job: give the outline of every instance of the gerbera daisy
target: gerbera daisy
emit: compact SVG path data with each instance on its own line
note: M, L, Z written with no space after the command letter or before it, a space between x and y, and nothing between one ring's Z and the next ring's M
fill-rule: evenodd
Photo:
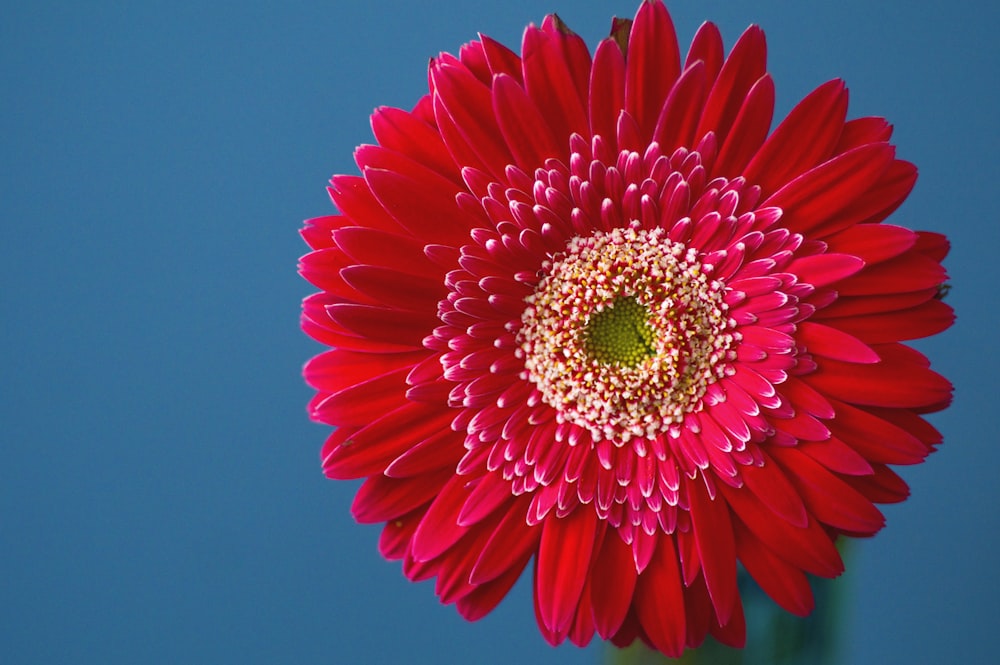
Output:
M304 301L303 329L331 349L308 362L304 377L318 391L309 408L312 418L336 427L322 450L323 469L331 479L365 478L352 507L357 521L385 523L379 549L413 580L436 578L436 594L472 621L490 612L533 561L535 612L547 640L586 645L595 633L622 646L639 638L669 656L712 636L729 645L742 645L746 626L736 581L738 564L784 609L805 616L814 606L807 575L834 577L844 568L834 542L840 536L872 536L885 522L875 504L902 501L909 490L888 465L920 463L942 438L921 416L948 405L952 386L903 341L938 333L952 324L953 312L940 298L946 238L883 223L910 192L917 169L896 157L887 121L873 116L847 120L847 90L839 79L823 84L801 101L771 133L774 94L762 31L751 26L725 57L720 33L712 23L702 24L682 61L671 19L660 1L646 1L632 21L618 19L594 53L554 15L525 31L520 55L487 37L431 61L428 92L411 111L380 107L371 118L377 144L357 148L358 175L335 175L329 191L340 214L310 220L302 233L313 251L301 260L301 274L321 290Z

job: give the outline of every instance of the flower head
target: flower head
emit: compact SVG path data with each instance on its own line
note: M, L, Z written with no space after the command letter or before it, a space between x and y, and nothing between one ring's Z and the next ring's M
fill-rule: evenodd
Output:
M879 117L847 119L847 90L839 80L812 91L771 133L775 88L766 70L764 33L751 26L726 56L716 26L704 23L682 61L669 15L660 1L646 1L632 22L619 20L594 53L554 15L526 30L520 55L485 37L430 63L430 91L411 111L379 108L371 119L377 143L356 150L361 175L336 175L329 190L340 214L311 220L302 233L313 251L302 259L301 273L321 290L304 301L303 329L331 349L308 362L304 376L319 391L309 407L313 418L336 427L322 451L324 470L331 478L364 478L352 511L361 522L385 522L380 549L414 580L436 578L437 595L473 621L495 608L533 558L537 622L548 641L586 644L595 633L622 646L640 638L670 656L701 643L707 634L737 646L744 640L744 619L736 579L738 562L781 607L805 615L814 605L807 574L833 578L843 570L835 539L875 534L885 523L875 504L902 501L908 488L888 465L920 463L942 438L920 415L947 406L952 386L902 341L938 333L952 324L952 311L936 296L946 277L940 263L949 248L944 237L883 223L914 186L916 168L896 158L889 125Z

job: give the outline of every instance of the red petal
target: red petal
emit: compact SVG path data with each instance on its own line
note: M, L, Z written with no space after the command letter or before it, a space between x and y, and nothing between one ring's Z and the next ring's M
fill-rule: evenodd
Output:
M410 312L391 308L347 303L337 303L327 306L328 315L335 323L364 338L391 343L401 346L422 347L422 339L441 323L434 312Z
M617 119L620 111L624 106L625 84L625 58L617 42L610 38L602 41L595 52L589 91L590 126L592 133L612 142L616 135Z
M527 172L531 173L549 158L556 158L564 152L565 148L557 143L542 115L526 92L510 76L500 75L493 80L493 105L497 120L506 142L518 165Z
M828 423L834 435L871 462L886 464L914 464L924 461L931 448L910 432L873 414L869 410L858 408L842 402L835 402L837 417Z
M591 587L591 596L595 626L598 633L603 639L608 639L618 631L623 623L631 605L636 584L637 576L633 560L632 550L621 538L616 530L607 529L602 545L592 568L590 577Z
M766 72L766 40L763 32L758 26L750 26L739 38L723 65L706 101L702 117L695 135L698 139L711 131L715 132L718 140L724 142L749 90Z
M903 255L872 266L868 266L862 271L837 286L838 293L845 296L911 292L938 286L948 278L943 267L937 261L917 252L909 252Z
M770 128L774 108L775 96L774 84L770 75L765 74L751 87L735 120L731 131L723 144L712 170L714 174L732 178L739 175L764 141Z
M677 555L672 538L661 535L655 555L644 573L640 576L636 585L634 604L635 612L643 630L655 648L668 657L679 657L684 649L686 638L686 627L684 607L684 596L682 590Z
M701 482L694 480L688 483L691 518L702 570L715 611L720 623L725 624L730 620L737 597L736 576L736 560L734 539L728 506L721 496L710 497L707 490Z
M898 256L915 245L917 237L914 232L906 228L885 224L858 224L828 237L824 239L830 251L855 255L864 260L867 266Z
M772 461L766 453L762 453L765 463L761 466L746 466L741 468L741 475L748 489L766 506L775 514L794 526L804 528L808 525L809 517L801 498L798 493L789 482L781 468Z
M662 106L680 71L680 55L674 27L666 8L662 3L643 2L638 10L631 29L626 65L625 108L638 124L641 138L646 142L650 139Z
M409 368L402 368L354 385L327 396L313 406L313 417L323 422L343 426L361 426L405 404L405 375L409 372Z
M489 582L502 576L525 556L530 554L535 550L542 531L541 527L531 527L526 522L526 509L529 502L525 500L513 501L507 513L501 520L490 539L484 547L470 574L470 582L477 585Z
M846 254L836 254L829 253L809 256L796 259L789 265L787 270L798 277L799 281L810 284L815 287L825 286L842 280L856 273L864 267L864 263L860 258Z
M807 572L824 577L835 577L844 571L843 563L827 532L815 519L810 518L807 528L798 528L786 521L774 519L774 513L750 492L720 483L719 487L733 511L757 538L782 559Z
M832 327L807 321L797 325L796 337L799 342L804 344L808 353L853 363L874 363L879 361L878 355L867 345L851 335Z
M356 226L346 226L333 231L333 239L341 250L358 264L364 264L391 267L401 272L428 277L440 277L441 270L435 267L425 256L423 243L411 237L376 229Z
M406 155L420 162L439 174L446 176L458 184L462 182L458 168L436 130L433 126L412 114L400 109L388 107L379 107L371 117L372 130L379 145L389 149Z
M520 577L530 558L530 552L522 554L521 560L516 562L500 576L484 584L479 585L472 591L457 601L456 607L460 614L468 621L476 621L482 618L492 611L507 594Z
M940 375L924 367L913 364L909 357L895 345L878 345L876 351L882 358L881 362L868 365L860 365L823 358L818 359L818 369L808 377L809 383L821 392L846 402L875 406L920 408L936 404L950 399L952 388L950 383Z
M695 62L703 61L708 80L714 82L719 73L724 60L724 49L722 37L717 26L710 22L705 22L699 27L692 40L685 63L684 69L689 69Z
M337 430L324 446L322 451L324 471L328 477L339 479L356 478L379 473L394 459L413 446L447 428L453 414L441 410L439 406L408 401L401 407L385 411L369 423L352 432L349 437L343 438L338 433L350 431L346 428ZM461 445L461 435L457 433L455 443Z
M760 185L765 195L781 189L784 185L831 156L833 147L841 133L847 109L847 92L842 80L833 80L819 87L802 100L779 125L747 166L744 175L750 183Z
M745 526L736 523L736 543L740 559L747 571L767 594L784 609L798 616L807 616L814 609L815 603L808 580L801 570L789 564L773 554L754 537Z
M441 281L407 274L391 268L367 265L355 265L342 268L340 273L345 282L364 295L383 305L400 309L421 312L436 309L437 302L447 295L447 289Z
M567 141L571 133L576 132L585 135L589 126L584 105L557 36L531 26L525 31L522 43L522 67L525 89L545 118L557 141Z
M865 458L853 449L835 437L831 437L823 441L814 441L800 442L796 448L833 472L846 475L864 475L873 473L872 467Z
M593 511L584 508L575 510L565 518L549 518L545 520L538 552L535 594L542 625L554 632L561 632L569 628L582 592L590 565L598 523L597 518Z
M453 475L451 471L446 470L437 474L408 479L391 479L381 475L372 476L362 484L356 495L351 509L354 517L359 523L371 523L386 522L406 514L429 503L440 490L443 485Z
M844 125L842 133L832 154L839 154L863 144L889 141L892 134L892 127L883 117L862 117L847 121Z
M417 561L423 562L432 560L446 551L468 532L469 528L458 524L458 514L469 493L468 486L470 478L455 475L443 486L423 517L411 542L411 556Z
M783 210L782 220L788 229L807 235L841 210L850 206L854 200L870 189L891 164L894 156L894 148L888 144L869 144L840 155L800 175L782 187L761 205L778 207Z
M523 84L520 57L513 51L499 42L485 35L480 35L484 55L491 71L494 75L502 73L513 77L518 84Z
M870 501L854 490L845 482L798 450L775 448L771 454L785 468L792 483L798 488L809 511L821 522L842 530L857 533L874 534L884 526L885 520L882 514Z
M369 168L365 170L365 178L380 203L403 227L426 243L459 244L468 239L468 220L455 203L456 190L450 190L425 180L417 180L392 171Z
M878 314L824 319L830 324L870 344L877 344L923 338L942 332L954 323L955 317L953 309L941 300L932 299L918 306L906 309Z
M437 63L431 67L431 76L435 97L440 101L463 138L496 178L503 179L505 166L514 162L503 140L493 112L492 95L490 89L470 73L467 68Z

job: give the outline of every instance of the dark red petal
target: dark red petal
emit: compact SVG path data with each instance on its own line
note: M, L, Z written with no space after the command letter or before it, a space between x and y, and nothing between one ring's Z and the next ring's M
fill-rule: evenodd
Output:
M907 309L921 304L935 297L938 292L936 287L913 292L877 295L838 297L836 301L824 306L814 314L814 319L842 318Z
M483 584L500 577L519 562L521 558L534 552L542 532L542 528L526 525L526 511L529 501L521 500L512 502L510 507L495 529L493 535L484 547L470 574L470 582L474 584Z
M799 443L796 448L833 472L846 475L864 475L872 473L872 467L866 459L853 449L835 437L831 437L822 441L808 441Z
M660 652L669 657L679 657L684 649L686 638L686 626L684 606L684 595L682 589L677 555L672 537L660 535L655 555L647 568L637 581L634 602L636 616L649 640Z
M661 2L643 2L638 10L631 29L626 63L625 110L636 120L642 140L649 141L662 106L680 71L680 55L674 27L666 8Z
M885 518L870 501L855 491L845 482L796 449L774 448L771 454L786 470L791 481L799 490L808 509L821 522L842 530L858 533L873 534L884 526Z
M704 22L695 33L685 62L684 69L688 69L695 63L699 61L703 62L708 80L714 82L722 66L724 59L724 48L721 35L716 25L710 22Z
M538 553L535 595L542 624L553 632L561 632L569 628L582 592L590 565L598 523L596 514L591 510L580 508L564 518L550 517L544 521Z
M329 395L313 406L313 416L318 420L340 426L362 426L405 403L405 376L410 369L403 368L352 386Z
M691 146L695 140L695 131L701 116L701 111L707 88L705 65L700 60L685 69L670 91L660 111L653 133L652 140L658 143L663 151L668 154L677 148Z
M305 225L300 231L300 234L311 249L315 250L328 248L333 246L332 235L334 230L346 224L352 223L346 217L339 215L332 215L306 220Z
M519 85L523 83L520 57L512 50L488 36L480 35L483 51L492 74L506 74L512 76Z
M748 489L766 506L775 514L794 526L804 528L808 525L808 514L800 496L790 483L779 466L773 463L768 455L762 452L765 461L762 466L749 465L741 469L741 475Z
M516 162L521 168L530 173L544 164L546 159L558 157L566 148L558 145L544 118L526 92L510 76L498 75L493 81L493 104L498 124L506 142Z
M500 576L484 584L479 585L472 591L457 601L456 607L460 614L468 621L477 621L485 616L494 609L507 594L521 576L524 568L530 559L530 552L522 554L521 559L513 564Z
M864 263L860 258L847 254L832 254L828 253L803 257L795 260L788 266L788 272L797 276L800 282L807 283L815 287L819 287L838 282L858 272L864 267Z
M843 296L875 294L914 292L939 285L947 279L947 275L940 263L920 253L911 251L895 258L866 268L852 277L837 285L838 292Z
M710 626L710 633L712 637L722 644L735 649L741 649L745 646L746 638L746 622L741 598L737 596L737 602L733 612L733 616L729 622L723 625L719 625L714 615L713 620Z
M386 266L408 274L426 276L438 276L441 272L424 255L424 243L411 237L376 229L357 226L346 226L333 231L333 239L343 252L357 263L362 264Z
M478 483L468 494L458 516L458 523L464 525L470 525L478 522L494 512L498 508L511 501L512 495L510 483L497 474L487 474L479 479Z
M587 646L593 637L595 629L591 596L591 590L592 578L588 576L575 613L568 636L571 642L577 646L582 647Z
M940 262L944 260L950 248L950 241L943 234L925 231L917 231L918 239L915 249L935 261Z
M802 100L779 125L750 162L743 174L750 183L760 185L765 195L778 191L787 183L828 158L841 133L847 109L847 92L842 80L833 80L819 87Z
M838 154L867 143L887 142L892 136L892 126L882 117L862 117L846 121L835 149L834 147L833 154Z
M955 317L953 309L941 300L931 299L916 307L877 314L824 319L826 322L854 336L868 344L877 344L923 338L942 332L953 324Z
M700 138L709 132L715 132L718 140L724 142L749 90L766 72L766 41L763 31L757 26L750 26L739 38L723 65L706 101L702 117L695 136Z
M750 492L720 483L719 487L733 511L755 536L778 556L806 572L825 577L835 577L844 571L843 563L827 532L815 519L810 518L807 528L797 528L784 520L776 519L774 513Z
M878 355L868 346L863 342L849 334L835 328L821 324L807 321L797 324L796 339L805 346L807 352L813 354L852 363L874 363L879 361Z
M328 191L336 207L355 224L378 229L392 233L398 233L403 230L375 198L365 179L360 176L348 175L337 175L332 178Z
M950 399L952 388L950 383L939 374L910 361L908 356L895 345L877 345L875 350L882 358L882 362L866 365L860 365L823 358L817 359L818 369L808 377L809 383L821 392L843 401L872 406L905 407L916 408L929 406Z
M411 477L436 471L446 467L454 469L464 453L462 442L465 434L459 432L455 432L448 428L440 431L416 443L396 457L385 466L384 474L389 477L400 478Z
M730 620L737 597L736 576L736 559L734 539L728 506L721 496L711 497L703 483L697 479L687 483L690 506L690 514L703 574L717 617L723 625Z
M426 243L459 244L468 239L468 218L460 210L455 201L456 190L450 190L425 180L417 180L392 171L368 168L365 172L365 178L374 194L385 209L403 227Z
M567 141L571 133L576 132L585 135L589 127L584 101L580 95L557 36L532 26L525 31L522 43L522 69L526 91L546 118L549 127L558 141Z
M591 570L590 581L595 628L602 638L607 639L617 633L625 619L632 602L637 579L632 550L621 538L615 529L607 529L602 544Z
M446 551L468 532L469 527L458 525L458 514L469 493L468 484L470 479L464 476L454 475L441 489L422 518L411 542L411 555L417 561L430 561Z
M319 354L307 362L303 370L304 378L309 385L316 389L332 393L340 391L390 372L407 367L412 367L424 359L429 354L425 351L391 354L373 354L336 349Z
M354 431L342 427L332 434L322 452L324 471L330 478L341 479L356 478L379 473L393 460L414 445L448 427L451 414L444 412L436 405L413 402L406 402L401 406L384 412ZM340 436L340 432L351 432L346 438Z
M434 312L413 312L384 307L346 303L338 303L327 306L328 315L335 323L360 336L371 340L387 342L401 346L422 347L422 339L441 323Z
M887 504L903 502L910 494L907 484L894 472L883 464L873 465L874 475L847 477L845 481L870 500L878 503Z
M449 469L435 474L409 479L391 479L381 475L376 475L369 478L359 488L352 505L352 514L357 521L363 523L387 522L408 513L429 503L453 474Z
M869 144L840 155L804 173L782 187L761 205L782 208L782 221L792 231L807 234L843 209L849 207L855 199L871 188L892 162L895 148L888 144Z
M761 545L757 538L744 526L738 521L735 525L737 550L740 559L747 571L767 594L784 609L798 616L806 616L813 610L815 603L808 579L801 570L789 564L773 554L769 549Z
M419 521L420 511L415 511L413 514L399 517L386 523L381 532L379 543L379 551L387 560L398 560L404 557L408 548L411 537Z
M613 141L616 135L616 128L619 113L624 106L625 86L625 58L617 42L612 39L605 39L598 46L595 52L589 90L589 107L590 127L592 134L599 136L606 140Z
M437 302L447 295L447 289L441 281L404 273L391 268L367 265L355 265L342 268L340 273L346 283L359 292L383 305L400 309L421 312L436 310Z
M868 266L898 256L915 245L917 237L914 232L906 228L885 224L859 224L825 238L829 251L854 255L863 259Z
M496 178L503 179L505 167L513 161L497 125L493 112L492 95L490 89L480 81L476 80L468 70L462 67L439 64L430 69L436 99L440 100L462 137Z
M909 431L876 415L869 410L834 401L838 416L827 423L834 435L871 462L886 464L915 464L923 461L930 452L930 447Z
M445 176L460 184L461 180L459 170L435 128L425 121L410 113L400 109L389 107L379 107L371 117L371 126L378 144L391 150L405 154L430 168L437 173Z
M821 225L814 228L812 233L818 238L824 238L828 235L858 224L876 224L882 221L898 208L912 190L917 178L917 169L912 163L897 159L892 162L889 167L878 179L869 190L855 198L850 205L828 219Z
M712 170L714 174L731 178L739 175L764 141L770 128L774 108L775 92L773 79L766 73L754 85L748 93L728 135L721 148Z

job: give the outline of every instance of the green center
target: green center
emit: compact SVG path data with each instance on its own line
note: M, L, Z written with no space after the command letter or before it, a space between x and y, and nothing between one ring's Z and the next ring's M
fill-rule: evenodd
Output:
M654 354L654 332L648 323L648 310L632 296L617 298L611 303L592 315L587 323L583 334L585 348L590 357L604 364L614 364L626 367L632 367Z

